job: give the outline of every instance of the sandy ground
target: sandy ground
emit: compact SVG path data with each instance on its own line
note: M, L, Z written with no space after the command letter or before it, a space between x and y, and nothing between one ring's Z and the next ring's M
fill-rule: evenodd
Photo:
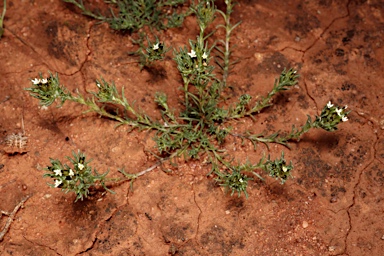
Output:
M95 79L102 77L126 88L126 97L149 115L160 116L152 97L156 91L168 93L170 104L178 108L180 77L170 51L166 60L142 71L128 52L136 49L127 35L114 32L105 24L98 24L70 5L59 1L9 1L5 21L5 32L0 41L0 189L0 210L11 213L23 199L28 198L14 215L14 219L0 244L0 255L280 255L323 255L378 256L384 253L384 206L383 202L384 164L384 85L384 5L383 1L292 1L240 1L233 14L233 23L242 20L241 26L234 32L233 41L237 46L233 54L239 61L229 79L235 97L245 93L264 96L272 87L274 80L285 67L297 67L301 76L298 86L276 98L273 106L256 117L256 122L249 119L232 124L238 129L262 132L289 131L292 124L301 125L306 121L306 115L315 116L329 100L341 106L347 105L350 110L349 121L340 125L339 130L333 133L315 130L305 135L299 143L291 143L291 150L273 144L269 150L262 145L254 152L251 144L241 145L241 141L227 140L226 147L235 158L257 161L263 153L279 156L282 149L295 167L292 178L283 186L268 177L265 182L251 182L248 189L249 198L225 195L212 177L206 177L208 167L201 162L180 162L178 168L167 174L158 168L137 180L131 192L127 183L114 187L115 194L96 193L88 200L73 203L75 196L47 186L41 168L49 165L49 157L61 159L80 149L93 159L92 165L102 171L111 170L110 176L119 176L118 169L122 168L131 173L138 172L155 164L155 160L148 151L153 149L152 133L129 132L127 127L115 128L116 122L91 114L83 114L85 108L69 102L60 109L54 107L44 110L24 90L39 73L57 72L63 84L73 91L77 88L84 93L95 89ZM167 30L161 39L173 47L187 45L189 39L195 39L198 32L195 17L189 17L183 28ZM25 148L8 147L5 143L5 136L22 132L22 117L28 142ZM8 217L3 215L0 222L2 229L7 223ZM214 36L218 38L224 34L220 31ZM219 1L219 9L225 6Z

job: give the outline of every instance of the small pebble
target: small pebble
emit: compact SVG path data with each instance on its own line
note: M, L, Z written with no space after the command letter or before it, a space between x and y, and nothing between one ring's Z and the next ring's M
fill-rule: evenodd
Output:
M302 226L304 229L308 227L309 225L307 221L303 221Z
M50 194L45 194L43 198L46 199L50 198L52 195Z

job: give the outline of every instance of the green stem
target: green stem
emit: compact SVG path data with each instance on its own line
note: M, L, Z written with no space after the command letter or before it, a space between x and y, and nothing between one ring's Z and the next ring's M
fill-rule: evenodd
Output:
M189 94L188 90L189 86L189 81L190 83L189 79L185 78L183 79L184 81L184 86L185 98L185 102L186 112L189 113L189 98L188 94Z
M227 85L227 80L229 73L229 68L230 48L230 38L232 30L230 27L231 26L230 21L230 15L232 11L232 6L233 8L231 1L229 0L230 1L225 1L227 6L226 10L225 21L226 36L225 37L225 43L224 48L225 46L224 57L223 84L224 89Z
M233 10L234 5L231 0L227 0L225 1L226 5L226 13L223 12L219 10L218 11L222 16L225 22L225 27L224 25L220 25L217 27L221 27L225 29L226 33L225 37L225 41L221 40L218 40L223 44L224 48L224 51L219 51L224 55L223 57L224 65L222 66L223 70L222 84L224 89L227 85L227 80L229 75L230 57L231 53L230 50L230 40L232 32L238 25L240 25L241 21L232 26L230 20L231 22L230 17Z
M3 10L2 14L0 18L0 38L1 38L4 32L3 23L4 18L6 13L6 0L4 0Z
M127 120L115 115L109 113L102 108L101 108L95 103L93 99L91 100L89 99L85 100L82 95L78 95L77 97L71 96L70 96L69 100L80 104L88 106L91 110L92 111L103 116L110 118L124 124L128 124L135 127L138 125L134 122L130 122Z
M5 16L6 10L6 0L4 0L3 10L0 20L0 24L2 27L2 23Z
M84 12L83 13L83 14L91 17L95 19L102 20L104 21L105 19L106 18L102 16L98 16L94 14L90 11L86 9L84 5L82 0L78 1L81 3L79 3L75 0L62 0L65 2L71 3L75 5Z

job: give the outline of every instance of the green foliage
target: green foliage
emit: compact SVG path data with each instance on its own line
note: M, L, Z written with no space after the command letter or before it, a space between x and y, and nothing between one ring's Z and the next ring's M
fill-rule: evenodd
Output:
M73 95L60 84L58 76L51 74L46 80L41 76L32 80L32 87L26 88L32 96L40 100L40 105L49 106L58 98L61 105L68 100L87 106L89 111L118 121L120 125L129 125L132 129L147 130L153 130L159 159L163 160L182 156L185 160L204 158L204 162L211 165L211 170L207 175L214 174L217 182L233 195L236 191L239 196L243 193L248 196L246 189L249 181L253 179L247 175L263 179L256 170L263 170L270 176L279 180L283 184L291 176L292 164L287 165L283 152L280 159L273 160L262 157L258 163L233 164L234 159L230 158L223 146L229 136L252 142L256 149L258 143L266 144L275 143L287 146L290 140L300 140L301 136L313 128L321 128L327 131L335 131L339 123L347 120L346 107L340 108L335 107L329 102L324 108L320 116L316 116L313 120L309 115L305 124L299 128L292 126L291 131L287 133L277 132L267 135L263 134L254 134L248 130L242 133L233 133L230 125L240 118L252 117L271 105L274 95L288 90L298 83L298 75L295 69L284 70L275 81L272 89L267 95L254 102L252 96L248 94L241 95L235 104L228 106L224 103L223 93L227 88L227 78L230 73L231 57L230 37L234 28L240 24L231 25L230 20L230 15L234 6L230 0L226 0L227 8L226 13L217 10L213 1L201 1L191 9L197 17L197 21L200 31L195 40L189 40L189 45L173 50L174 58L181 76L183 83L180 87L184 94L183 107L180 111L175 111L169 106L167 95L160 92L156 94L154 100L157 104L161 113L161 120L155 120L144 113L140 113L126 98L124 88L119 92L114 83L109 83L103 79L96 81L96 92L91 92L91 97L86 97L77 92ZM154 43L147 38L147 46L141 41L139 42L141 49L137 52L141 57L141 68L146 67L153 61L161 59L167 50L164 44L156 37ZM218 11L224 19L225 25L218 26L225 29L226 33L225 39L217 41L222 46L210 45L208 40L211 34L206 34L206 29L211 25ZM58 169L68 169L55 160L51 171ZM215 52L219 54L219 65L214 67L212 59ZM120 171L132 181L146 172L141 172L137 175L130 175ZM106 103L109 107L114 105L117 111L109 112L105 110ZM50 175L64 184L65 180L51 174ZM222 76L220 80L217 76L218 72ZM220 71L216 71L218 66Z
M112 193L115 193L108 189L105 184L105 177L108 173L108 171L103 174L99 174L95 168L92 172L92 168L88 165L90 161L87 161L85 154L79 151L78 153L73 152L73 158L67 157L71 163L72 167L66 164L62 164L60 160L56 159L50 159L51 165L44 169L47 172L42 176L51 178L54 180L54 184L47 184L54 188L61 188L65 193L72 192L76 193L76 201L80 199L81 200L88 197L90 188L95 186L99 184L106 190Z
M286 164L286 160L284 158L284 152L282 152L281 158L273 161L270 160L270 156L264 165L263 168L269 175L269 176L273 177L278 180L279 178L282 185L286 182L286 181L291 175L290 171L293 169L292 163L291 161L289 165Z
M50 106L58 97L61 101L60 107L67 99L71 98L71 94L66 90L66 88L60 85L59 78L57 74L55 76L50 73L50 75L47 79L43 78L41 74L39 74L40 78L36 78L31 80L34 86L30 88L26 88L26 90L31 92L30 95L38 99L41 105L45 107Z
M165 56L165 54L171 49L166 47L165 43L161 43L158 38L159 37L155 37L155 42L153 42L147 37L146 36L147 46L144 45L143 40L144 42L143 37L144 37L142 33L140 33L140 38L137 40L132 40L134 44L135 44L139 45L139 49L135 52L131 52L130 54L139 56L139 62L142 70L145 67L149 68L155 61L163 60Z
M253 179L248 177L243 173L235 168L230 172L224 172L226 173L219 172L215 173L219 176L215 179L220 183L220 186L223 186L227 193L230 189L231 191L231 197L237 191L239 198L242 192L243 193L248 197L248 194L246 190L248 185L248 181Z
M190 15L191 11L189 10L184 13L178 11L182 5L187 1L183 0L163 0L159 1L153 0L116 0L104 1L111 6L111 12L110 16L105 16L101 14L97 14L86 8L82 0L62 0L65 2L73 4L83 11L83 14L104 22L109 23L110 27L115 30L124 30L134 32L145 26L159 30L162 30L181 26L185 17ZM113 11L117 9L117 13Z
M351 112L347 111L346 112L347 106L342 107L342 108L334 106L331 102L328 102L328 103L323 109L320 115L320 116L317 117L315 122L313 126L319 128L321 128L327 131L333 131L337 130L337 125L342 122L348 121L347 115Z

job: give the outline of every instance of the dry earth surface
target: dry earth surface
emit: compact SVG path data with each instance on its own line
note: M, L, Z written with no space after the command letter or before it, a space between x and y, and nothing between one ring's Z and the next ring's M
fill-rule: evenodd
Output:
M180 77L170 51L166 60L142 71L128 51L136 50L128 34L116 33L108 27L82 15L76 8L60 1L26 0L9 0L5 21L5 32L0 41L0 140L0 211L12 212L22 199L29 197L19 210L0 244L0 255L288 255L323 255L378 256L384 254L384 93L384 2L379 0L334 1L330 0L302 1L239 1L233 14L233 22L244 21L234 33L233 40L237 45L234 56L240 59L229 79L233 87L232 96L237 97L243 93L265 95L272 87L274 80L285 67L297 67L301 76L298 86L276 98L273 106L257 116L255 121L248 119L231 124L237 129L271 133L279 130L288 131L293 123L298 126L306 122L306 115L315 116L329 100L340 106L347 105L350 110L349 121L340 125L338 132L328 133L322 130L314 130L304 136L299 143L291 142L291 149L273 145L268 149L261 144L254 152L252 145L229 139L225 146L236 159L258 161L263 153L277 158L284 149L286 158L293 161L295 178L282 185L268 177L265 182L253 181L248 187L249 198L225 195L212 177L206 177L209 167L202 162L182 162L169 174L158 168L136 180L131 192L128 183L113 187L116 194L97 193L87 200L74 203L74 194L67 194L47 186L41 168L49 165L49 157L63 159L79 149L93 159L92 166L102 171L110 169L110 176L120 176L117 170L123 167L130 173L139 172L156 163L149 151L153 149L152 133L128 132L128 127L115 128L116 122L91 114L85 114L82 106L67 102L61 109L52 107L45 111L24 90L39 73L57 72L63 84L74 91L77 87L83 93L95 90L94 80L102 77L126 88L126 97L151 116L160 117L152 96L158 91L166 92L174 109L180 107ZM195 39L198 32L195 17L189 17L182 28L167 30L160 38L173 47L187 45L189 39ZM5 146L4 139L9 134L22 132L22 117L28 142L26 149ZM0 222L2 230L9 218L3 214ZM225 5L218 0L218 7L224 9ZM222 30L213 37L223 36Z

